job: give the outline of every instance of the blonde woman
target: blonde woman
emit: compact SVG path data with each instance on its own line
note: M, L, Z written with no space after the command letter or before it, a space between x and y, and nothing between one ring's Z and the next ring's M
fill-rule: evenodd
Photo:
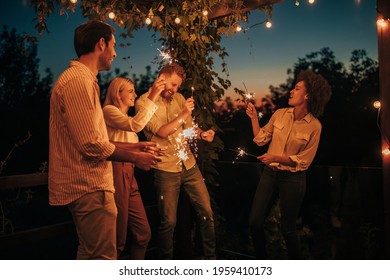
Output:
M117 257L119 258L125 246L128 231L131 237L130 252L130 259L144 259L146 251L151 235L151 231L136 180L134 176L134 163L112 161L115 192L115 200L118 211L116 230ZM158 108L155 103L156 99L165 88L165 81L164 77L160 77L152 86L152 93L148 98L144 105L134 117L128 116L128 112L129 108L134 106L137 95L135 91L134 84L130 79L119 77L113 79L108 88L106 98L103 107L104 118L106 123L109 139L113 142L125 142L136 143L139 141L136 133L141 131L148 122Z

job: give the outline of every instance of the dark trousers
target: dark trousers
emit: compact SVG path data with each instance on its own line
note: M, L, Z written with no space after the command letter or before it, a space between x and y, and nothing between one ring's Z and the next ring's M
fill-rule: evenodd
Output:
M197 165L186 171L183 167L183 172L168 172L159 170L155 170L154 175L154 185L155 183L159 211L160 215L159 236L159 250L160 258L165 259L172 259L173 255L173 236L177 218L177 209L180 191L182 190L186 192L197 215L199 223L203 246L204 258L209 259L215 259L215 237L213 213L211 207L209 194L201 173Z
M130 246L129 259L144 259L149 242L151 238L151 231L148 220L139 190L137 182L134 176L134 163L113 162L113 168L115 192L115 201L118 211L116 227L117 253L118 259L124 249L126 244L128 233L130 238Z
M302 255L300 241L296 226L296 221L299 215L301 206L306 190L306 173L303 171L294 173L287 171L276 171L266 166L262 174L253 200L249 223L251 235L257 259L267 259L266 247L266 243L264 231L264 223L268 215L278 196L280 197L281 227L282 232L285 242L289 259L302 259Z

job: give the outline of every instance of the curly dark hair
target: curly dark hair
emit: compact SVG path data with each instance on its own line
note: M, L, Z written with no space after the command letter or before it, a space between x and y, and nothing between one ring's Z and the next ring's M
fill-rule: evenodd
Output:
M322 115L324 111L326 104L330 100L332 93L331 87L326 79L321 75L313 72L309 70L305 70L300 72L297 78L297 82L302 81L304 82L308 96L308 110L313 116L318 117Z
M110 25L101 21L95 20L91 20L84 23L79 26L75 29L74 36L74 46L77 56L80 57L83 55L93 52L96 44L103 37L107 46L108 42L112 39L112 35L115 33L115 29Z
M171 75L174 73L175 73L184 81L186 77L186 74L182 66L177 63L173 62L172 62L163 66L159 73L160 75L162 74L166 74Z

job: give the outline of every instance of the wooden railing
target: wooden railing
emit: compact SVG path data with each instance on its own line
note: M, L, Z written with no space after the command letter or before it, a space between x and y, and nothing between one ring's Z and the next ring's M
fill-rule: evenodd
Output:
M56 239L62 236L76 236L75 228L72 221L66 221L54 224L42 226L30 229L12 232L0 235L0 247L1 249L0 258L18 258L19 255L26 258L35 254L33 251L28 254L23 253L23 250L29 250L30 244L36 244L39 249L39 242L44 242L51 239ZM32 174L27 174L7 176L0 176L0 192L21 188L33 188L47 186L48 182L48 177L47 173L30 173ZM3 208L3 212L0 217L0 222L4 223L5 216ZM36 252L38 255L41 254L41 258L45 258L47 256L41 252ZM22 250L21 255L13 251Z

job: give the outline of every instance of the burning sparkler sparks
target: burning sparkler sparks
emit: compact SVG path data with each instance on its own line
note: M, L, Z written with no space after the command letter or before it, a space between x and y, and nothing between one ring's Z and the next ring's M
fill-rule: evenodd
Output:
M163 51L157 48L158 52L159 50L159 55L163 61L167 62L167 63L171 64L174 60L170 54L169 51Z
M245 91L246 91L244 95L243 93L244 100L245 102L249 102L253 103L254 102L255 94L256 93L250 92L249 92L244 82L243 81L244 88L245 86Z
M180 164L184 161L185 161L189 159L188 149L190 145L191 146L194 153L195 153L195 157L198 149L196 141L198 133L198 126L193 120L192 125L192 126L185 129L180 133L179 133L175 139L176 143L176 148L177 152L176 155L178 156L179 160L176 164ZM180 120L181 124L186 122L184 120Z
M240 148L236 149L237 150L233 149L229 149L232 151L237 152L236 160L237 159L239 158L237 157L249 156L257 158L257 156L250 153L247 153L244 149Z

